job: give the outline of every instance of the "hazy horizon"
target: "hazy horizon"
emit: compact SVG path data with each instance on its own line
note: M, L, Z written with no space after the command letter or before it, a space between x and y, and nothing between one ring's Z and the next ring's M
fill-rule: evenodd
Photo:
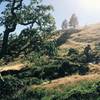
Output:
M75 13L78 18L80 26L91 24L99 23L100 21L100 13L99 15L100 5L99 7L100 1L98 0L58 0L60 1L56 0L43 0L48 4L49 4L53 5L54 9L53 15L54 15L56 21L56 25L58 29L61 27L61 24L64 19L65 19L69 20L72 14Z
M69 20L72 14L75 13L78 18L79 22L80 27L81 26L91 24L99 23L100 21L100 13L99 15L100 5L99 7L100 1L98 0L93 1L95 0L43 0L44 5L45 4L49 4L53 6L54 8L53 16L54 16L56 24L57 29L60 29L61 27L62 21L65 19ZM2 3L0 6L0 12L4 9L4 5ZM4 30L4 28L2 27L0 27L0 32L3 32ZM18 27L17 30L18 32L20 29L20 27ZM28 2L27 0L24 2Z

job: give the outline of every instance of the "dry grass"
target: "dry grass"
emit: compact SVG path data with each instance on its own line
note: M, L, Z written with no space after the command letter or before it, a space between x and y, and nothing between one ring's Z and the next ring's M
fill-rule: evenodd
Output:
M76 84L81 81L84 81L89 80L87 81L92 80L100 80L100 64L94 64L90 63L89 65L90 69L90 71L88 75L81 76L79 75L75 75L63 78L52 81L52 83L51 84L47 84L42 87L52 88L53 86L53 88L63 84L67 84L65 85L76 83Z
M46 82L42 84L37 86L33 85L32 88L49 88L50 89L59 87L61 85L71 85L79 83L81 81L89 81L93 80L94 81L98 79L99 81L100 77L100 74L91 74L89 75L82 76L78 75L75 75L71 76L58 79L54 80L51 81L51 83L47 82Z
M70 38L67 42L59 47L60 49L71 48L76 48L81 49L87 44L83 43L85 44L81 43L80 43L70 40Z
M33 85L32 88L50 88L50 89L59 87L61 85L70 85L77 84L82 81L89 81L93 80L91 81L100 80L100 64L96 65L97 64L89 64L90 70L89 74L87 75L82 76L80 75L76 75L68 76L54 80L53 79L50 83L49 81L42 83L44 84L38 85Z
M49 81L42 83L44 84L38 85L33 85L32 88L50 88L50 89L59 87L61 85L70 85L77 84L82 81L91 81L100 80L100 64L96 65L97 64L90 64L92 63L89 64L90 70L90 71L88 75L80 76L82 75L76 75L68 76L54 80L53 79L50 83Z
M60 49L70 48L74 47L72 48L78 48L79 49L83 47L88 44L92 45L92 46L96 45L94 44L100 42L100 23L98 24L93 24L88 26L82 27L80 32L75 33L71 34L70 38L67 40L69 41L67 41L63 44L60 46ZM62 37L60 36L64 33L63 32L59 31L60 32L62 33L57 34L59 33L53 35L49 40L55 40L59 38L60 37Z
M95 24L97 25L93 25L82 28L82 31L77 33L73 33L68 41L59 47L61 49L72 48L76 48L80 49L85 48L83 47L89 43L90 43L93 47L96 42L100 42L100 24ZM41 87L44 88L54 88L58 87L58 86L63 84L64 85L69 85L69 84L71 85L76 83L76 84L80 82L80 81L95 80L100 80L100 65L90 64L89 63L90 71L89 75L79 76L81 75L75 75L71 76L58 79L54 80L53 80L49 83L50 82L46 82L40 85L33 85L32 88L38 88L36 87L41 88ZM0 67L0 71L13 70L21 70L19 69L23 68L24 65L19 63L20 64L11 65L2 67L1 69ZM51 41L59 38L61 34L58 34L53 36L48 40Z
M81 29L82 31L77 33L73 33L69 39L64 44L59 47L59 48L63 50L69 48L79 48L77 49L82 50L87 44L91 44L91 45L94 50L94 46L96 42L100 42L100 24L94 24L96 25L91 25L83 28ZM92 81L91 80L95 81L96 80L100 80L100 65L93 64L89 64L90 70L89 75L79 76L81 75L75 75L68 77L66 77L58 79L51 81L51 83L47 82L46 82L41 85L37 86L33 86L33 88L37 87L48 88L55 88L60 86L61 85L69 85L69 84L71 85L76 83L76 84L80 82L81 81L90 81L88 80ZM54 36L53 39L59 38L61 36ZM64 56L64 53L63 54Z
M91 25L87 27L83 28L81 32L72 34L71 36L71 40L84 43L91 43L89 44L93 43L92 44L95 42L96 44L96 42L100 42L100 24L93 24L95 25Z
M89 66L91 75L92 74L96 74L94 73L100 74L100 64L96 65L98 64L94 64L90 63Z
M0 72L11 70L17 70L18 71L25 67L25 65L21 63L15 64L14 63L10 65L7 65L0 67Z

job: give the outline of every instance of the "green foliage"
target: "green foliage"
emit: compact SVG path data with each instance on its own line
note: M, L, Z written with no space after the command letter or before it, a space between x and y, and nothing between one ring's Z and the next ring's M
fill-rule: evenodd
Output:
M59 87L55 89L43 89L39 88L32 90L34 89L28 89L24 90L24 94L23 92L19 95L17 99L20 100L22 99L27 100L27 99L32 100L99 100L100 98L100 92L97 90L100 85L99 82L100 84L100 82L85 81L83 82L78 82L80 83L73 85L75 86L69 86L63 85L62 89L61 87Z
M78 59L79 55L75 54L71 54L69 58L69 60L73 62L77 62L79 58Z
M4 98L7 99L7 98L10 98L10 96L12 96L17 93L20 89L22 89L24 86L23 82L21 81L20 80L12 76L5 76L5 77L3 77L3 80L0 79L0 97L1 99ZM4 81L3 81L4 80Z
M79 52L77 49L71 48L68 50L67 59L68 59L73 62L78 63L82 63L86 65L87 63L91 62L95 62L96 60L96 55L97 57L96 53L92 52L91 54L87 55L82 52Z
M55 28L55 22L53 17L51 13L53 11L53 7L50 5L44 5L42 2L42 0L29 0L29 4L28 4L22 0L14 1L13 1L6 0L1 2L7 2L6 5L6 6L0 17L0 24L5 26L4 36L3 40L3 44L1 52L3 53L2 55L6 54L4 53L9 53L11 56L13 53L17 55L17 56L20 55L20 52L24 51L26 56L26 53L28 53L33 50L35 51L39 51L40 50L41 42L42 44L41 39L46 39L46 36L51 33L54 32ZM17 25L20 25L28 27L23 29L22 28L21 32L18 37L15 38L9 37L12 31L13 33L17 27ZM10 38L14 40L9 40Z
M41 44L43 45L37 45L35 46L39 46L37 50L36 48L36 51L34 51L30 53L29 52L26 56L25 54L25 61L26 59L29 63L29 66L40 66L49 64L50 60L51 57L53 59L56 55L57 57L58 50L56 46L55 42L48 42L46 41Z
M23 100L21 99L26 100L41 100L41 99L45 94L45 92L41 89L34 89L36 90L29 89L25 89L23 94L23 92L16 98L19 100Z
M83 63L86 64L87 63L87 59L86 55L82 54L81 53L79 57L78 55L78 61Z
M49 63L49 59L48 56L42 54L41 51L39 52L31 52L30 55L29 53L25 59L27 62L28 60L28 66L32 67L36 66L40 66L45 65Z
M1 78L0 81L0 99L3 100L9 100L10 98L10 100L15 98L21 93L23 93L26 87L27 86L34 85L32 84L37 84L37 85L41 83L42 81L37 78L33 77L23 78L25 79L19 79L15 77L9 75L7 76L3 76L3 81Z
M0 66L6 65L5 64L5 63L4 59L0 59Z
M62 65L63 70L64 70L66 75L71 75L77 73L81 74L82 75L86 74L89 70L89 68L87 67L88 66L81 63L74 63L70 61L66 61L66 59Z
M95 45L95 49L98 51L100 51L100 43L96 43Z
M68 56L73 55L71 54L75 54L78 55L79 53L79 51L73 48L70 48L68 51Z
M67 55L69 60L73 62L80 63L82 61L83 62L81 59L83 58L83 54L82 56L80 55L78 50L73 48L71 48L68 50L68 54Z
M27 77L23 79L22 78L23 83L28 86L35 84L38 85L43 82L39 79L35 77Z
M67 92L67 93L64 97L64 99L73 100L74 99L75 100L79 99L80 100L92 100L96 99L97 100L96 98L99 98L99 92L97 90L97 83L100 83L95 81L95 83L92 81L83 81L85 82L82 81L76 85L72 87L70 87L69 91L66 87L65 92Z
M55 56L57 55L57 51L56 42L52 41L50 42L46 42L44 45L43 49L45 49L45 53L50 56L50 57Z
M40 34L35 32L37 31L33 29L32 30L26 29L24 30L23 30L21 34L15 39L10 42L9 45L9 53L13 55L14 54L18 55L22 53L26 56L24 57L28 56L26 57L31 60L31 58L34 59L34 56L36 58L35 59L39 59L40 57L38 56L46 55L50 57L53 57L57 55L57 50L56 43L52 41L47 41L42 35L38 35ZM30 34L27 34L28 33ZM31 57L30 56L31 54ZM36 57L35 56L36 55Z
M40 66L34 66L27 70L17 74L18 79L19 78L23 78L22 79L26 77L37 77L37 78L45 80L45 79L50 80L62 77L67 75L71 75L77 73L82 74L82 75L87 73L89 70L89 69L86 65L77 63L74 63L70 61L66 60L65 61L61 60L57 60L53 61L48 63L49 64L44 64Z

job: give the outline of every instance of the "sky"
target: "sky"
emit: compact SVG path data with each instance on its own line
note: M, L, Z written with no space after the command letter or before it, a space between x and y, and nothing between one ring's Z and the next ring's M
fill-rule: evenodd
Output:
M56 22L57 29L60 29L61 28L61 24L64 19L67 19L69 21L70 18L73 13L75 13L78 18L80 26L91 24L98 23L100 22L100 0L43 0L44 5L45 4L49 4L53 6L54 8L54 12L52 13L55 18L55 22ZM3 4L1 5L0 6L0 13L4 8L4 4ZM2 26L0 29L0 31L1 33L4 29ZM16 29L18 30L21 28L19 27ZM29 0L24 1L27 3L28 1Z
M70 18L73 13L75 13L78 18L80 26L86 25L89 24L99 23L100 21L100 0L45 0L46 3L53 5L54 9L54 13L53 14L55 18L57 27L58 29L61 28L61 24L64 19L67 19L69 21Z

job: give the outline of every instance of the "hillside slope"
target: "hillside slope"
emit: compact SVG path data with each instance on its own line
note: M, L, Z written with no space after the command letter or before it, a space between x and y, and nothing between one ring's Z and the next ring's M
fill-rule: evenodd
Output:
M100 24L92 24L94 25L85 26L76 30L70 29L69 29L65 31L59 30L61 31L57 31L57 34L54 34L51 38L51 40L57 40L57 42L62 42L62 41L64 42L59 45L59 46L61 49L73 47L76 48L81 48L88 44L92 45L93 47L96 43L100 43Z
M76 75L68 76L61 78L53 80L50 82L49 81L42 83L44 84L38 85L33 85L32 88L40 88L38 87L42 88L40 87L45 88L55 88L60 86L61 85L71 85L76 84L82 81L91 81L100 80L100 64L92 64L90 63L89 65L90 69L89 73L86 75L81 75L83 76L79 75Z
M71 85L76 84L81 81L88 81L86 80L91 81L92 80L93 81L98 79L99 80L100 79L100 75L96 74L92 75L86 75L84 76L76 75L68 77L61 78L56 80L53 80L50 84L44 85L41 87L50 88L54 88L59 86L62 85L66 84L67 85Z
M77 48L82 49L88 44L89 44L93 47L91 48L94 48L94 46L96 43L100 43L100 24L95 24L87 26L86 26L82 28L75 30L71 29L64 31L61 30L56 32L54 35L53 34L51 38L50 36L50 40L52 41L56 40L58 44L61 44L59 45L58 45L60 49L73 48ZM81 81L91 80L95 81L96 80L100 80L100 64L96 64L98 65L90 63L89 65L90 71L88 75L81 76L79 75L75 75L68 77L69 76L62 78L51 81L51 83L47 82L48 83L44 83L41 85L37 86L33 86L33 88L36 87L53 88L54 88L58 87L63 84L63 85L65 84L67 85L80 82ZM61 53L63 53L62 50Z
M72 33L71 38L73 41L87 43L93 43L100 42L100 24L93 24L95 25L91 25L83 28L79 33L73 34Z

